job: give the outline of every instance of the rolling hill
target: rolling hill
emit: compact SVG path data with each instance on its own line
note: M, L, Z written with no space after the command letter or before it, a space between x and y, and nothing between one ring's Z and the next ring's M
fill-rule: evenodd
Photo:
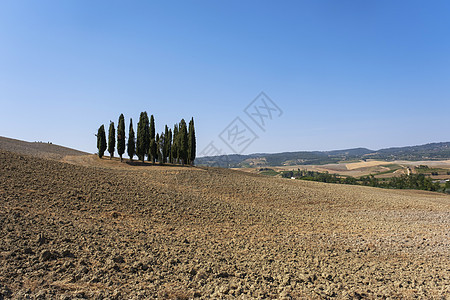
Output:
M49 142L28 142L15 139L8 138L0 136L0 149L2 149L21 154L30 155L44 158L61 159L67 156L76 156L87 155L88 153L57 145L55 145Z
M396 160L408 160L412 161L429 160L443 160L450 159L450 142L443 142L441 143L433 143L416 146L400 147L381 149L376 151L363 148L329 151L310 151L288 152L268 154L233 155L227 155L207 157L200 157L195 160L198 165L211 166L229 167L233 168L255 166L267 167L272 166L305 165L318 165L334 163L342 161L370 159L375 159L391 161Z

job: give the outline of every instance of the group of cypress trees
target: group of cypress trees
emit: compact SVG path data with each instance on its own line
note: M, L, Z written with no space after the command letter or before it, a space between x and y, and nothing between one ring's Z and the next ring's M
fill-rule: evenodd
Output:
M170 163L193 164L196 156L196 141L194 124L194 120L192 117L188 126L183 118L179 123L174 125L173 132L166 124L164 132L155 134L155 122L153 114L148 118L147 112L141 112L137 129L137 138L135 134L133 127L132 119L130 117L130 122L127 149L127 153L131 161L136 154L138 159L144 162L145 158L153 163L157 161L162 164L169 162ZM99 158L103 157L105 150L108 150L111 159L114 155L116 143L114 122L110 122L108 137L108 143L106 140L106 135L104 125L101 125L97 134L97 145ZM119 117L117 132L117 151L121 160L125 150L125 123L123 113Z

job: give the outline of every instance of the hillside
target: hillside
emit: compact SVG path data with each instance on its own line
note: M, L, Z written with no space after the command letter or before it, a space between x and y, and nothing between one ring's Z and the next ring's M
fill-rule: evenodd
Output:
M377 159L390 161L397 160L408 160L412 161L429 160L446 160L450 159L450 141L443 143L434 143L417 146L399 147L382 149L375 151L364 148L358 148L342 150L326 151L310 151L288 152L268 154L232 155L226 155L210 157L201 157L196 159L196 163L200 165L211 166L229 167L231 168L257 166L263 167L276 166L309 165L319 165L336 163L342 161L346 161L368 159Z
M450 209L450 196L428 192L385 190L366 187L339 185L273 178L224 169L171 166L160 167L148 164L136 166L91 156L68 163L8 151L0 150L0 291L0 298L70 299L75 298L149 299L230 298L249 299L278 298L282 299L357 298L444 298L450 295L449 247Z
M56 145L46 142L27 142L19 140L4 137L0 136L0 149L26 155L31 155L43 158L49 158L58 160L62 159L66 156L74 156L87 155L88 153L61 146Z
M432 159L439 160L450 159L450 142L445 143L432 143L418 146L400 147L382 149L374 153L370 154L371 158L381 159L398 160L425 160Z

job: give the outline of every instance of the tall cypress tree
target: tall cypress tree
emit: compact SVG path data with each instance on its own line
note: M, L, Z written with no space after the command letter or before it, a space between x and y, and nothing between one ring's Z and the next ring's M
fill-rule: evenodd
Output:
M172 130L170 129L169 128L167 141L168 145L168 149L167 151L169 158L169 162L172 163L173 163L172 146Z
M150 117L149 131L150 145L148 154L148 158L149 162L151 160L154 164L157 158L157 146L155 138L155 124L154 117L152 114Z
M102 158L107 147L106 136L105 132L104 125L101 125L98 130L97 137L97 142L98 154L99 158Z
M174 125L173 136L172 151L172 155L173 163L178 163L178 128L178 124L176 124Z
M122 160L122 156L125 151L125 125L124 116L122 113L119 117L119 119L117 131L117 150L120 157L121 162Z
M149 151L148 155L148 159L152 161L153 165L154 164L157 158L157 147L155 139L152 139L150 143Z
M145 134L146 148L144 149L146 154L148 154L149 149L150 145L151 138L150 136L149 123L149 119L147 114L145 111Z
M194 121L193 116L191 120L189 123L189 129L188 136L189 134L188 141L188 159L190 164L193 165L196 157L196 139L195 134Z
M163 136L163 142L161 147L162 149L162 155L163 163L166 163L167 161L168 154L169 148L169 144L168 140L169 136L169 130L167 125L165 125L165 129L164 134L160 134Z
M165 141L166 137L163 131L160 135L159 143L159 147L160 151L159 150L160 157L159 161L161 165L162 164L166 163L166 156L165 158L166 152Z
M155 116L151 115L150 120L150 140L153 139L155 139L155 122L154 117Z
M115 146L115 131L114 122L110 122L109 132L108 145L108 151L110 154L110 159L114 156Z
M130 117L129 135L128 140L127 151L128 157L129 155L131 162L133 159L134 154L135 156L135 133L134 133L132 120Z
M145 157L148 153L150 144L150 140L149 123L147 112L141 112L141 113L138 125L136 149L136 153L140 161L144 162Z
M179 132L179 156L181 160L183 166L188 160L188 138L187 127L186 123L184 119L182 119L179 126L180 127Z
M155 157L158 162L161 162L162 154L161 156L160 149L160 137L159 133L157 134L156 135L155 141L156 145L156 153Z

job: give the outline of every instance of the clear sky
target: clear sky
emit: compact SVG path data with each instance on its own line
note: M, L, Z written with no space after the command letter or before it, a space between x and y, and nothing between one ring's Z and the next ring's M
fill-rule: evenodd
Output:
M130 116L136 125L140 111L155 115L157 129L160 133L166 123L171 126L182 118L195 118L199 153L212 141L227 154L232 152L219 136L237 116L259 137L245 148L244 153L308 150L326 150L359 147L374 149L450 140L450 1L209 1L44 1L2 0L0 4L0 135L30 141L47 141L91 152L96 152L96 139L94 135L102 123L107 129L110 119L116 123L120 112L125 114L127 130ZM264 132L243 110L263 90L283 112L265 123Z

